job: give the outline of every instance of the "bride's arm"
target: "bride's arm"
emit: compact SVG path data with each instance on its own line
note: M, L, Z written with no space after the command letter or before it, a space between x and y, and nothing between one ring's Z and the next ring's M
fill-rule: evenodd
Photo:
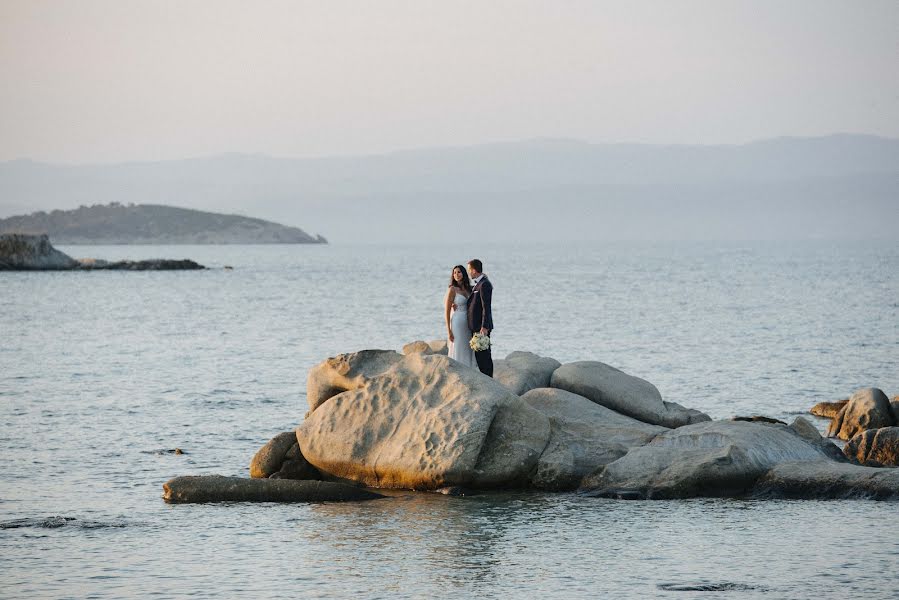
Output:
M449 341L453 342L454 338L451 325L451 312L453 305L453 301L455 296L455 292L453 288L449 286L445 300L445 319Z

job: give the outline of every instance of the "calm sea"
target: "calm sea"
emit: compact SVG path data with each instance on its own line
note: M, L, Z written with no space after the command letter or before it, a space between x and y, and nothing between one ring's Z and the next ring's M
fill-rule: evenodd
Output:
M388 499L364 503L293 505L165 505L160 485L174 475L212 473L247 476L251 455L274 434L296 427L306 410L305 379L309 367L333 354L367 348L399 348L408 341L442 337L442 299L452 266L478 256L495 285L495 356L526 349L561 361L597 359L653 382L666 398L720 417L762 414L789 421L819 401L843 398L859 387L877 386L893 397L899 392L899 245L886 243L672 243L668 244L424 246L238 246L62 247L68 254L108 259L191 258L212 268L201 272L1 273L0 287L0 596L7 598L101 598L142 597L246 598L321 597L407 598L452 597L889 598L899 592L899 503L711 500L639 502L581 498L573 494L494 493L462 498L400 492Z

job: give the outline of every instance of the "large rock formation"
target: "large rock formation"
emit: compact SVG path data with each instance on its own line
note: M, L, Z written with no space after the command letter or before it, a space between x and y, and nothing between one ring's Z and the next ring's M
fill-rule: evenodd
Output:
M644 445L669 429L644 423L610 410L583 397L564 390L548 388L537 388L524 394L521 399L548 417L551 425L551 434L548 444L539 458L531 483L535 488L556 491L577 489L583 477L601 466L613 462L628 452L631 448Z
M69 256L55 249L50 243L47 235L7 234L1 234L0 239L0 270L71 270L79 267L79 263Z
M833 420L827 432L829 437L837 437L843 440L849 440L858 433L866 430L892 426L896 424L888 397L881 390L874 388L864 388L855 392Z
M698 411L685 408L679 404L663 401L657 388L646 380L630 375L606 364L596 361L581 361L563 365L554 371L551 380L551 387L567 390L620 413L647 423L673 428L710 420L708 416Z
M512 487L526 484L550 436L549 420L494 380L447 357L415 353L405 357L381 375L368 379L363 386L334 396L311 412L299 429L302 455L326 476L359 482L374 487L403 488L425 490L453 486L476 487Z
M254 502L305 502L370 500L383 497L378 494L361 488L339 483L316 481L301 481L285 479L249 479L216 475L206 476L182 476L171 479L163 485L163 499L170 503Z
M894 426L877 429L870 429L859 433L849 440L844 449L845 455L851 460L867 466L888 466L895 467L899 466L899 427Z
M494 360L494 379L503 384L517 395L522 395L532 389L549 387L551 378L554 371L561 366L560 362L551 358L542 357L530 352L515 351L511 353L504 359Z
M686 426L663 433L644 446L631 449L626 455L602 468L584 480L581 489L592 495L612 497L659 499L705 496L733 496L746 494L758 479L774 466L784 461L827 461L827 455L788 426L736 421L717 421Z
M307 379L307 402L310 414L327 400L345 391L358 389L367 383L370 379L383 373L402 359L402 355L392 350L364 350L357 352L344 354L329 358L310 369Z
M499 364L497 380L436 353L426 341L405 349L408 355L382 350L367 350L331 358L311 369L308 382L309 413L294 434L286 432L274 437L252 460L251 475L268 479L315 477L376 487L420 490L499 489L525 488L560 491L580 488L584 494L620 498L679 498L706 496L807 497L824 498L862 497L899 498L899 477L849 463L841 450L800 416L790 425L765 417L712 422L700 412L663 401L654 385L597 362L563 364L529 353L515 352ZM272 498L285 493L279 488L248 488L246 482L190 482L181 498ZM846 453L869 464L884 464L894 454L899 433L889 431L880 437L872 431L847 445ZM882 412L882 399L869 389L854 396L841 411L841 423L872 423L870 405Z

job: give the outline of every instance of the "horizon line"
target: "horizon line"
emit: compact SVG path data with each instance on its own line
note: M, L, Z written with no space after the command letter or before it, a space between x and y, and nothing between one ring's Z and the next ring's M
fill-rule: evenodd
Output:
M544 136L463 144L428 145L365 153L289 156L270 154L263 152L224 151L215 153L189 156L178 158L140 159L105 162L101 161L80 163L64 161L52 161L23 157L0 160L0 165L21 162L60 167L124 166L128 165L211 160L231 157L240 158L256 158L283 161L324 161L381 158L410 154L439 151L455 151L489 147L518 146L536 143L549 143L599 147L627 146L635 147L682 148L736 148L783 140L817 140L840 137L870 138L888 141L899 141L899 137L893 137L879 134L846 132L835 132L827 134L802 136L798 135L781 135L740 142L706 144L682 142L672 143L632 142L623 141L615 142L596 142L575 138Z

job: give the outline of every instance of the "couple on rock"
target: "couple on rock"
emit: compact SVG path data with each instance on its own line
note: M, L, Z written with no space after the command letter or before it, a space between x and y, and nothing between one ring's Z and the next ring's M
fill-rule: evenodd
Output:
M488 339L493 328L491 305L493 286L484 273L482 261L478 259L472 259L467 264L467 273L465 267L458 265L453 268L449 287L445 301L445 315L448 337L448 356L472 368L475 364L483 374L493 377L493 364L490 346L477 352L470 346L473 335L480 333Z

